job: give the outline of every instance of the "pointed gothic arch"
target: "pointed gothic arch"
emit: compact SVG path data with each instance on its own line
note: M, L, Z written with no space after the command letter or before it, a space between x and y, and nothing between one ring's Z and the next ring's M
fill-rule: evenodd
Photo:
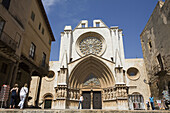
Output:
M68 84L70 88L82 88L82 85L86 78L91 74L95 75L95 76L99 81L102 89L103 88L114 86L115 82L115 80L113 74L107 65L102 61L94 55L88 55L85 59L78 63L72 71L69 77Z

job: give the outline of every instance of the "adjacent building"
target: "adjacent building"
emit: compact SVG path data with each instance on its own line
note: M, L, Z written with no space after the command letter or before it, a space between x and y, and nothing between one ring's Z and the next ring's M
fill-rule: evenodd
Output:
M42 79L41 91L39 101L39 103L42 108L63 109L77 109L79 101L80 94L82 94L84 98L83 105L83 109L115 109L122 110L145 109L145 101L149 99L150 91L148 85L143 82L144 79L147 79L147 75L145 66L144 62L142 58L129 59L125 59L124 53L122 29L117 26L113 26L109 28L102 20L93 20L93 26L89 28L87 20L82 20L73 31L71 26L65 26L64 30L61 34L60 52L59 61L50 61L50 70L48 75Z
M148 81L145 82L148 83L150 85L151 93L155 98L156 99L162 99L162 91L165 90L169 90L170 92L170 32L170 2L169 0L165 0L165 2L159 1L157 4L144 29L140 36L141 40L142 47L144 60L147 72L148 77Z
M1 79L0 86L4 84L10 85L12 87L17 82L21 88L26 82L30 87L30 81L36 77L37 84L38 87L30 90L30 95L36 95L34 101L35 106L39 95L41 80L42 77L48 74L49 65L49 61L51 48L51 42L55 40L45 11L41 0L0 0L0 81ZM31 93L35 89L36 90L36 94Z

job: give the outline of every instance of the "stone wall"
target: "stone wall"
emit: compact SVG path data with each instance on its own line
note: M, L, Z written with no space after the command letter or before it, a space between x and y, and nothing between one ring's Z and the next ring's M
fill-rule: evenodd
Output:
M170 56L170 43L169 45L170 39L170 33L169 35L170 27L170 2L169 0L165 0L165 2L159 1L154 10L149 20L140 36L141 40L142 47L144 59L146 67L147 73L149 79L148 83L149 82L151 86L151 92L156 99L161 99L162 97L161 91L162 92L164 88L168 89L168 84L170 81L170 60L169 62Z

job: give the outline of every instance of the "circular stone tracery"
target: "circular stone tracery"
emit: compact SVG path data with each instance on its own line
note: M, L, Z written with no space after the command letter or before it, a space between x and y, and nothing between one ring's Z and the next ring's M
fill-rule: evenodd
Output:
M82 54L85 55L92 53L93 54L97 54L98 55L102 50L102 41L99 39L95 37L88 37L80 41L79 47Z

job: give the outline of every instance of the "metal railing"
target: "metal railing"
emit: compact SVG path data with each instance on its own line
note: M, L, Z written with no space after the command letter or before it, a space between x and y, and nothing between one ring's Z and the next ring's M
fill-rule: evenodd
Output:
M4 43L5 45L9 47L14 51L16 51L17 46L17 42L13 39L6 33L0 30L0 41Z

